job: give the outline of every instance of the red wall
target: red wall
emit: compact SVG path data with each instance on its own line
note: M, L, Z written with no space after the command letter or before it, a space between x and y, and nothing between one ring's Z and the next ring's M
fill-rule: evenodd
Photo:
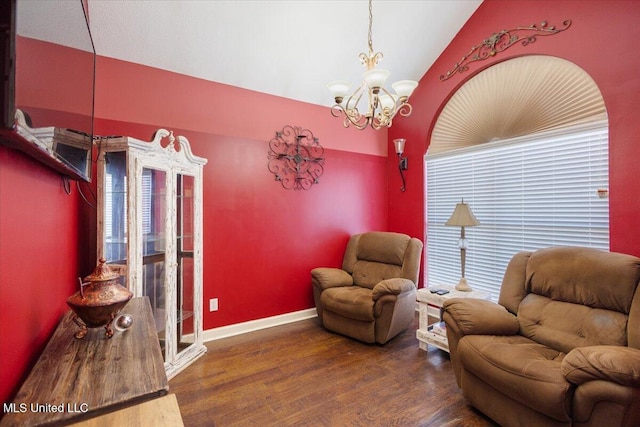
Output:
M60 110L78 114L91 115L93 103L93 55L87 52L66 47L56 44L20 36L16 36L16 104L18 108L33 107L48 110ZM46 126L69 126L65 123L47 122ZM34 127L39 124L34 119ZM86 125L90 131L90 124Z
M19 151L0 145L0 399L4 402L9 398L43 348L63 313L67 311L66 298L78 289L77 277L89 274L96 255L86 256L89 249L87 238L96 226L91 226L92 210L81 202L75 184L71 182L70 195L66 192L60 175ZM34 127L50 125L70 126L76 124L75 129L87 131L92 127L85 114L91 112L91 104L83 89L93 78L87 75L87 53L26 38L19 37L17 41L17 73L16 92L17 104L31 115ZM63 86L52 84L55 75L62 76ZM64 57L64 61L56 61L53 57ZM83 190L89 189L82 183ZM33 55L24 52L31 51Z
M640 1L589 0L535 1L485 0L423 78L412 98L413 116L395 122L389 133L389 140L400 137L407 138L406 151L411 160L406 194L395 190L392 184L389 194L389 221L391 229L419 236L424 236L424 164L423 160L437 116L452 94L468 79L481 70L499 61L523 55L538 54L557 56L573 62L590 74L602 92L609 116L610 158L610 247L612 251L624 252L640 256L640 196L637 184L637 161L640 157L640 121L637 116L640 106L640 56L637 52L636 42L640 39ZM572 19L572 26L563 33L541 38L525 47L518 43L489 60L471 64L469 71L442 82L439 77L454 66L470 49L494 33L506 29L540 23L545 20L551 25L560 26L565 19ZM397 162L389 156L388 173L397 175Z
M74 187L69 195L64 191L60 175L20 152L0 146L0 400L5 401L14 391L37 356L41 352L63 313L67 311L66 298L77 290L77 277L91 271L80 271L78 265L82 258L83 240L88 231L79 215L79 197Z

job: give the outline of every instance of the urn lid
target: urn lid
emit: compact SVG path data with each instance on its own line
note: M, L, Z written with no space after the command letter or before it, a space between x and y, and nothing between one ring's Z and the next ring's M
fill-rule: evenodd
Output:
M99 282L113 280L118 278L119 274L111 269L106 263L106 259L102 257L99 262L94 271L90 275L86 276L84 280L90 282Z

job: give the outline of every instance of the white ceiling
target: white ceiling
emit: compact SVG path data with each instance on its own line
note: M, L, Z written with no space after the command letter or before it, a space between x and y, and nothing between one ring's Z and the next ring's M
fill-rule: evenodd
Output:
M88 0L90 24L95 49L98 55L150 66L204 79L315 104L329 106L333 103L325 83L339 79L359 83L364 69L358 58L359 52L367 52L368 4L366 0L136 0ZM480 4L482 0L373 0L373 48L385 55L378 66L391 70L390 81L408 79L419 80ZM74 0L56 0L63 3Z

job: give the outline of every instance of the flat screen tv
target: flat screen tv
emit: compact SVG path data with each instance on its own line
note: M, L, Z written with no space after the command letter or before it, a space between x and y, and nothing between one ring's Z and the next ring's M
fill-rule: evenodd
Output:
M86 181L91 180L95 67L95 51L88 24L86 0L60 1L16 0L3 0L0 5L1 21L0 59L4 73L0 130L0 143L24 152L71 179Z

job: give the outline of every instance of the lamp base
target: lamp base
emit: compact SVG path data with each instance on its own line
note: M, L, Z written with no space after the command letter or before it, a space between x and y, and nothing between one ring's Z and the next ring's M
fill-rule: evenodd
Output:
M459 282L455 287L456 290L464 292L471 292L472 290L466 279L467 278L462 277Z

